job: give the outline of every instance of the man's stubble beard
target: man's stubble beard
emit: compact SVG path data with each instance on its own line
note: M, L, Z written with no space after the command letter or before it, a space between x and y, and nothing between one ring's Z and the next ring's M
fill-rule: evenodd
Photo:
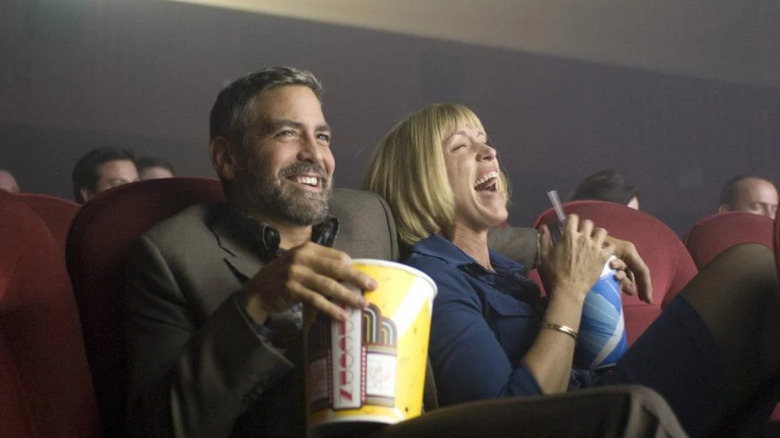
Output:
M328 202L332 189L332 180L320 166L312 163L302 163L280 170L278 179L265 169L250 162L243 179L250 202L256 207L272 218L298 225L314 225L324 221L328 214ZM312 192L298 188L291 182L286 185L284 176L293 173L303 171L312 171L319 174L323 189L319 192Z

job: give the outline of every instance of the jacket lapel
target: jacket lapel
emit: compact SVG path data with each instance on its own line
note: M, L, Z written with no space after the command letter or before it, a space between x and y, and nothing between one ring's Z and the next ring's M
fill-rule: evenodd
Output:
M242 281L254 276L263 264L262 260L259 256L258 251L253 250L253 244L250 236L241 235L239 228L226 219L226 215L222 214L217 217L211 228L223 253L225 261L237 275L242 276Z

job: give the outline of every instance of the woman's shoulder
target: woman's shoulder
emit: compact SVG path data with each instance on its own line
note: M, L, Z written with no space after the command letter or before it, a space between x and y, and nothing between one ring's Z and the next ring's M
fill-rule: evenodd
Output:
M413 252L402 262L406 265L420 270L430 276L441 274L454 273L458 272L456 266L451 264L445 259L434 255L416 252Z
M458 267L460 263L455 253L446 247L453 244L438 235L438 239L429 242L430 237L420 242L414 246L403 263L409 266L419 270L427 275L436 283L438 291L437 297L439 301L450 299L460 299L464 296L470 296L470 301L474 299L474 288L468 274Z
M442 272L457 271L456 267L459 264L460 252L455 245L446 239L439 235L432 235L416 243L410 248L404 263L428 273L427 271L437 272L442 271Z

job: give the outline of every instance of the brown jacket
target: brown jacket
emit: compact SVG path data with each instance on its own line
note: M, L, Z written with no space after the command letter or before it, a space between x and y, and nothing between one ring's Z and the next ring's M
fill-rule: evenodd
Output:
M268 339L258 335L233 298L247 279L253 277L263 263L251 241L221 213L224 209L214 205L196 205L159 224L142 236L129 257L126 325L128 364L128 428L134 436L303 436L304 418L302 402L300 338L293 312L275 315L270 325L276 329L277 337ZM355 190L339 189L334 192L330 212L339 219L339 231L333 246L355 258L398 259L398 250L394 225L388 206L375 194Z

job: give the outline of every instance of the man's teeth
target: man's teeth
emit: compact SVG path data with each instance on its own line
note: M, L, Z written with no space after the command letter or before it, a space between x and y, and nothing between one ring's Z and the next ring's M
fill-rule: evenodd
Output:
M483 184L489 180L498 178L499 175L497 171L491 171L483 176L483 177L479 179L474 183L474 187L478 187L479 185Z
M319 180L317 177L305 176L297 176L292 178L294 182L306 185L315 186L319 185L318 184Z

